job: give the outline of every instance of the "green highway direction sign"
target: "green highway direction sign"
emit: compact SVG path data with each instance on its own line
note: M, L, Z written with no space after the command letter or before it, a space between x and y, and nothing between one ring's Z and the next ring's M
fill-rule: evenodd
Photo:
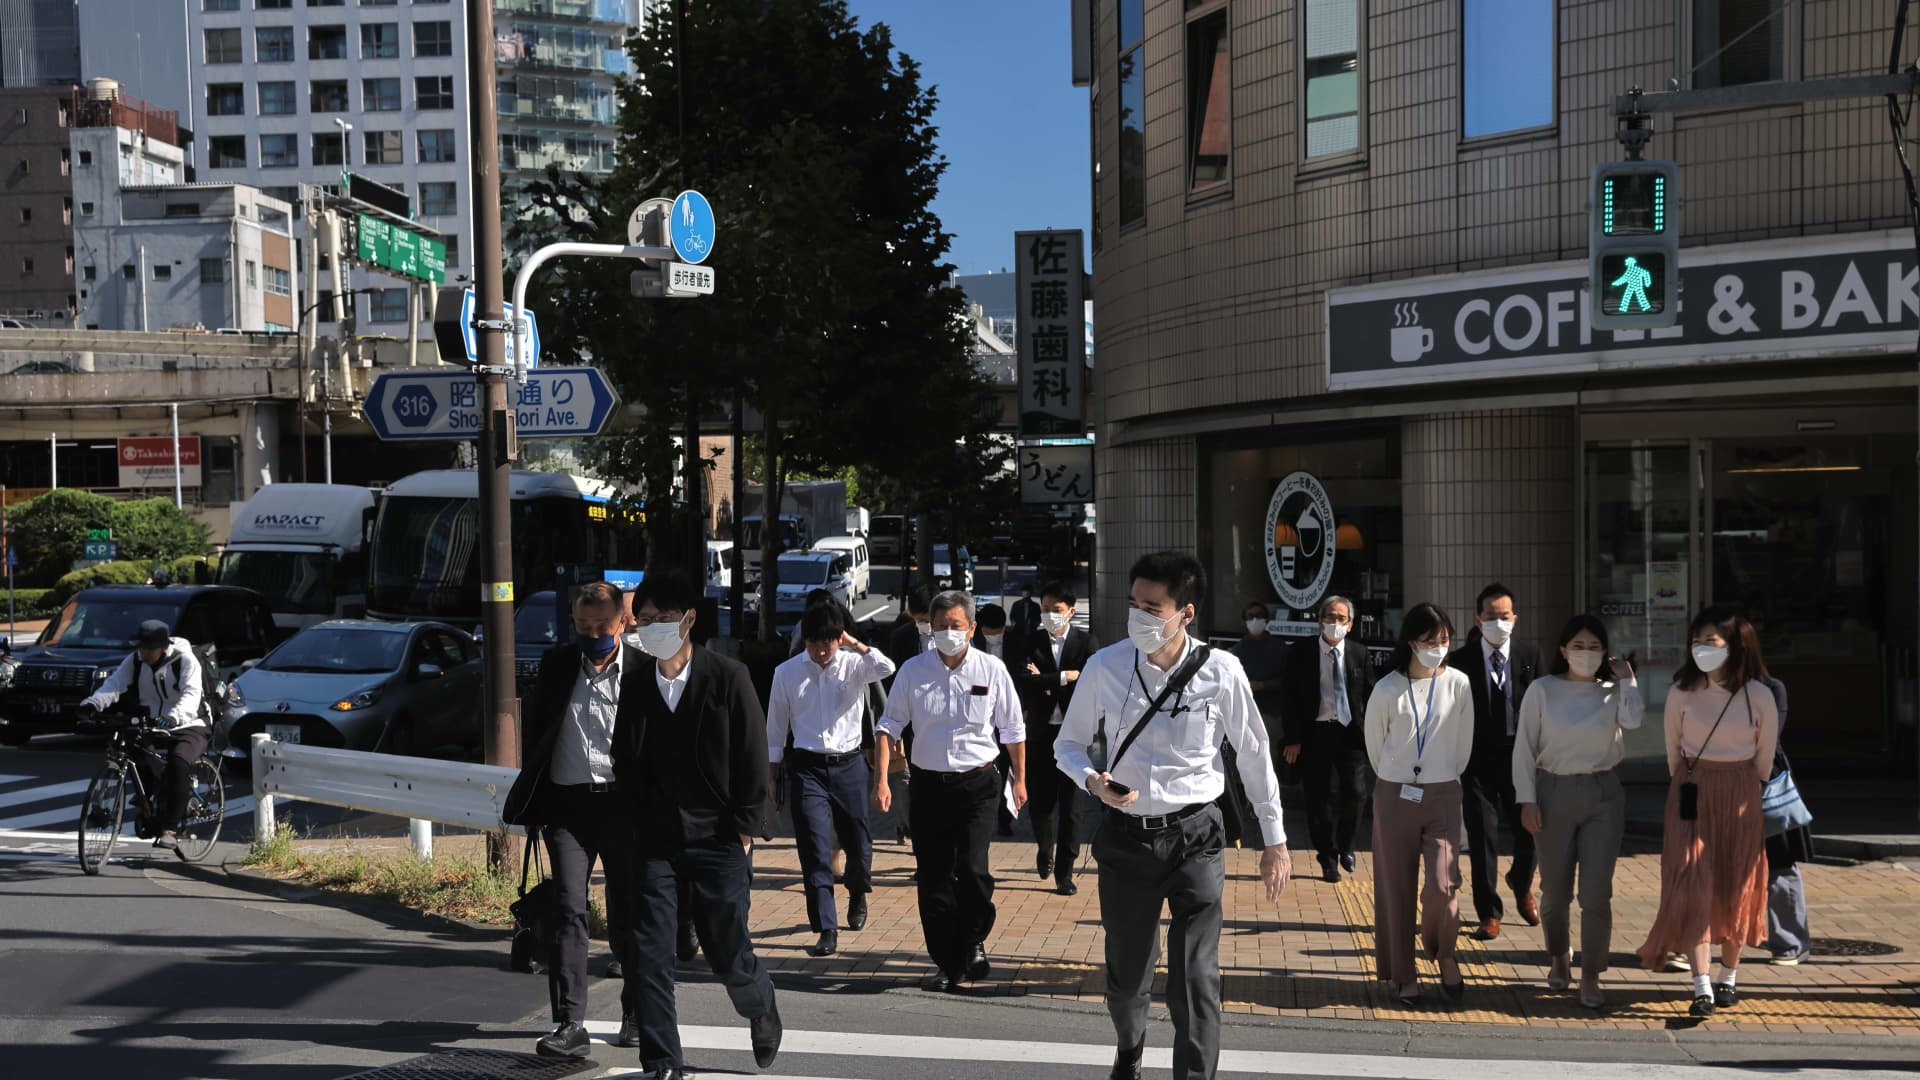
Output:
M361 262L406 276L441 284L445 280L446 258L445 244L366 214L357 214L357 258Z

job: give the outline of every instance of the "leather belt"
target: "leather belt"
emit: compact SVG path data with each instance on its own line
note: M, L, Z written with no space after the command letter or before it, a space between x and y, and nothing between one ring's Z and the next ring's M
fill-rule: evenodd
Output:
M614 793L618 790L616 782L609 781L607 782L591 782L583 784L563 785L555 785L564 791L585 794L597 794Z
M956 772L923 769L917 766L912 766L911 770L914 775L923 776L934 782L949 784L964 781L984 772L997 771L995 764L990 762L977 768Z
M839 764L853 759L862 756L862 751L857 749L841 753L822 753L795 747L788 752L789 757L802 758L808 761L831 766Z
M1208 801L1187 805L1164 815L1136 815L1109 807L1109 813L1131 827L1144 831L1161 831L1212 806Z

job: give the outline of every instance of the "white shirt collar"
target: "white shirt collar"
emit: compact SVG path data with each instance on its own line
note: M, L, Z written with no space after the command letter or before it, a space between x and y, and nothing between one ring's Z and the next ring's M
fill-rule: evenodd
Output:
M1346 643L1345 637L1336 643L1329 643L1323 634L1318 636L1318 641L1323 650L1331 650L1340 656L1343 661L1344 658L1344 647Z
M1507 659L1511 659L1509 648L1511 644L1511 638L1506 642L1496 647L1482 635L1480 639L1483 650L1483 659L1486 660L1490 670L1490 657L1497 652Z

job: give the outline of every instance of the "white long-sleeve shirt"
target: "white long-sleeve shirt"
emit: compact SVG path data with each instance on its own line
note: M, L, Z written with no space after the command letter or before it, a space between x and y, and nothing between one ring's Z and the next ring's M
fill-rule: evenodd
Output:
M908 726L914 731L910 764L925 770L965 773L996 761L1001 744L1025 743L1026 731L1016 687L1002 661L970 646L955 669L949 669L938 651L921 652L900 666L877 729L900 744Z
M789 731L795 748L822 754L843 754L859 749L862 737L862 717L867 686L895 674L895 664L881 650L870 648L864 655L849 649L838 650L824 668L804 652L781 663L774 674L766 716L769 761L778 764L784 757Z
M1217 799L1226 787L1221 743L1232 743L1245 791L1259 821L1265 846L1285 845L1280 792L1272 760L1272 748L1241 661L1225 650L1215 648L1182 692L1169 699L1111 771L1114 779L1138 792L1140 797L1123 812L1139 816L1158 816ZM1116 751L1196 645L1190 635L1186 650L1168 672L1159 670L1126 641L1097 651L1086 663L1055 743L1055 765L1080 787L1098 773L1088 751L1097 737L1103 737L1109 756Z
M1560 776L1587 775L1613 769L1623 759L1624 731L1638 729L1644 720L1644 702L1636 680L1597 682L1590 679L1575 680L1558 676L1534 679L1521 705L1512 768L1518 803L1536 803L1536 773L1542 770Z
M104 710L111 706L130 689L136 689L139 701L160 724L170 729L204 728L208 724L201 714L203 691L199 664L187 639L174 637L159 665L150 667L141 661L137 652L132 652L98 689L80 703Z
M1397 670L1378 680L1368 701L1364 733L1370 760L1378 779L1405 784L1436 784L1460 779L1469 762L1473 748L1474 708L1470 682L1463 672L1445 667L1434 677L1412 680Z

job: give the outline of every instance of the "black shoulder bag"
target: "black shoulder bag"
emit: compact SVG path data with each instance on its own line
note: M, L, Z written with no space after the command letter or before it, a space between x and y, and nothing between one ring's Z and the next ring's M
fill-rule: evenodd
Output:
M1169 698L1182 692L1205 663L1211 651L1211 645L1199 644L1150 704L1146 711L1129 732L1102 771L1110 774L1153 717L1160 712ZM1129 793L1131 789L1109 780L1108 785L1121 795Z
M538 828L529 826L524 839L523 864L518 898L508 906L513 920L510 961L511 970L526 973L533 972L550 963L550 933L557 900L556 886L542 864L540 880L529 888L530 870L539 862L535 850L539 843Z
M1703 741L1699 750L1690 761L1682 754L1686 769L1686 778L1680 786L1678 812L1680 820L1693 821L1698 819L1698 786L1692 779L1695 766L1701 760L1706 748L1731 704L1732 694L1723 707L1708 735ZM1752 718L1750 696L1747 685L1743 685L1743 693L1746 697L1750 722Z

